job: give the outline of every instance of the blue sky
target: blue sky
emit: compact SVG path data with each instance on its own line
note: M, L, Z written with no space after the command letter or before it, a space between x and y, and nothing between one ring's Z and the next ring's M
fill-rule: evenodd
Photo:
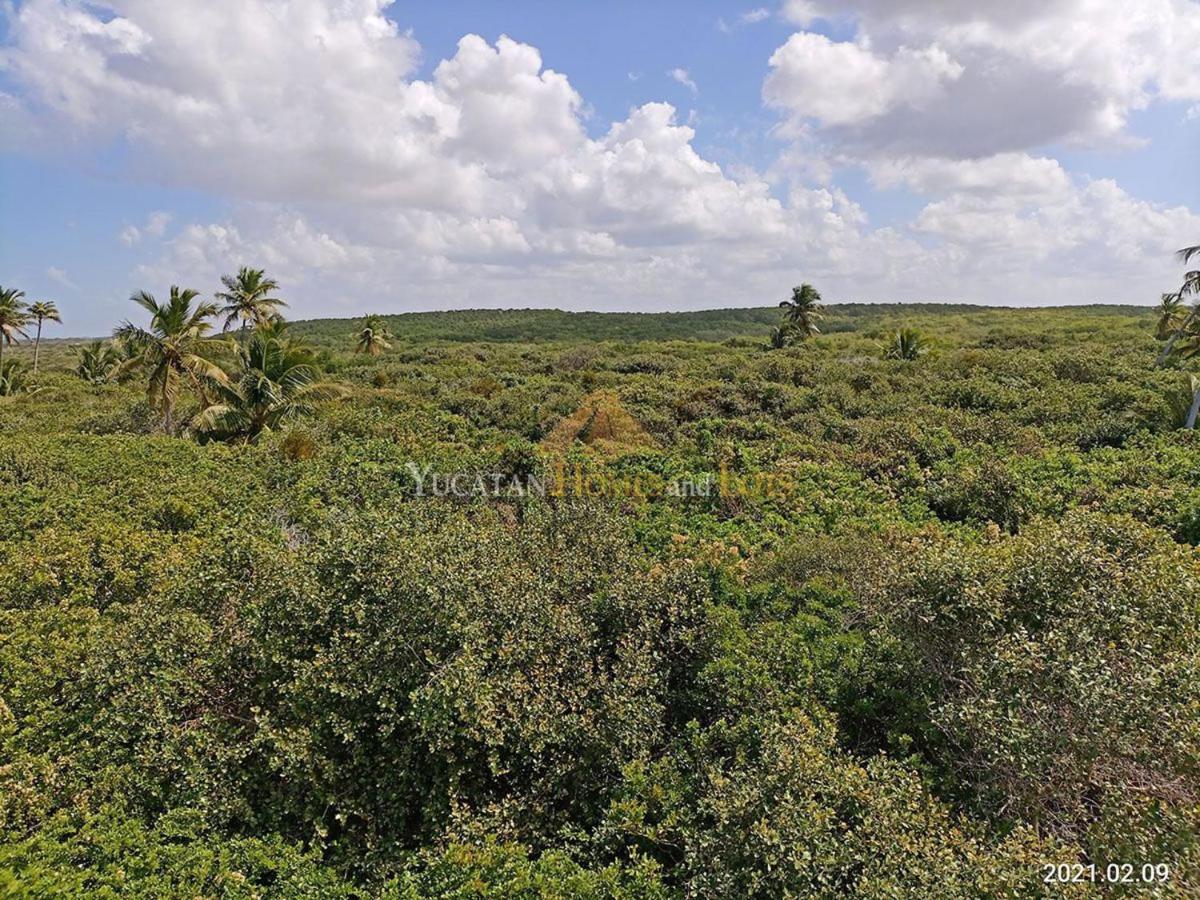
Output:
M1193 0L1140 0L1117 4L1062 0L988 7L927 0L774 3L326 2L165 4L144 0L24 0L0 15L0 101L8 122L0 147L0 282L60 302L66 334L102 334L133 311L126 297L136 289L162 293L175 281L210 293L220 275L244 264L264 266L281 281L296 317L491 305L656 310L773 303L800 279L813 281L833 301L944 300L1002 303L1153 302L1179 273L1169 251L1200 239L1200 181L1196 175L1200 69L1192 60L1200 14Z

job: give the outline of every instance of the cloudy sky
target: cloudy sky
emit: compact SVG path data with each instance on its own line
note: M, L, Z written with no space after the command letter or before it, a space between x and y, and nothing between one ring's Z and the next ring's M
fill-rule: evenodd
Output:
M207 0L201 4L155 0L0 0L0 284L59 301L71 334L102 333L127 314L132 289L164 293L172 282L212 292L219 276L245 263L266 268L282 282L296 317L382 311L503 306L653 310L773 304L803 279L837 301L938 300L1025 305L1096 302L1152 303L1179 278L1171 250L1200 240L1200 5L1194 0L857 0L772 3L494 0Z

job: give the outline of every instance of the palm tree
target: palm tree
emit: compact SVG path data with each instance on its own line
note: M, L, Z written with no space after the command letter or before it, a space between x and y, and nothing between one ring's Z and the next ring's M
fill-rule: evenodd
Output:
M122 361L121 353L113 343L101 341L97 339L80 348L75 374L83 380L91 384L101 384L108 381Z
M364 328L356 334L357 340L355 353L365 353L373 357L377 357L385 350L390 349L391 345L389 341L392 337L383 319L375 314L367 317Z
M11 346L19 337L28 337L23 329L28 323L29 318L26 305L23 300L24 292L14 288L5 289L0 287L0 365L3 361L3 349L6 344Z
M121 367L122 372L138 365L149 370L147 396L151 406L161 409L163 430L171 431L174 409L185 379L203 397L207 386L218 385L227 380L225 373L209 359L225 343L207 336L211 328L210 318L217 314L217 304L204 302L191 305L199 293L171 286L169 300L162 305L144 290L130 298L150 313L150 324L146 330L127 321L115 330L114 337L128 346L132 355Z
M29 318L36 320L37 329L35 341L33 367L33 375L37 375L41 335L44 320L48 320L62 324L62 319L54 301L39 301L32 304L28 310Z
M0 397L8 397L29 390L26 377L26 371L24 365L16 360L11 360L6 363L0 363Z
M229 381L214 387L215 401L195 416L190 428L206 437L219 440L255 441L262 434L274 430L281 424L311 413L315 403L345 396L340 386L321 381L313 350L306 345L290 340L285 333L285 323L270 323L256 329L245 342L237 346L237 366Z
M120 357L118 366L111 375L122 381L128 378L136 364L130 360L140 359L141 352L138 346L132 341L114 338L110 343Z
M1181 314L1174 329L1164 338L1166 342L1155 364L1162 367L1172 354L1179 339L1192 332L1195 326L1200 323L1200 301L1198 301L1185 316ZM1185 273L1183 284L1175 294L1181 307L1184 298L1190 295L1200 295L1200 270L1192 270ZM1176 255L1185 266L1194 256L1200 256L1200 245L1180 249ZM1167 295L1163 295L1164 304Z
M1200 414L1200 383L1195 376L1189 375L1190 399L1182 427L1190 430L1195 428ZM1200 356L1200 334L1193 329L1183 333L1184 341L1175 346L1175 353L1179 359L1192 359Z
M1200 270L1190 270L1185 273L1183 283L1179 291L1180 296L1195 295L1200 294ZM1179 260L1185 265L1189 263L1193 257L1200 256L1200 245L1180 249L1176 254Z
M265 271L242 266L236 276L222 276L221 280L226 290L215 295L216 299L225 302L217 314L225 316L223 330L228 331L240 320L243 340L249 327L263 325L279 317L279 307L287 307L287 302L269 295L279 289L276 280L265 277Z
M1187 317L1188 310L1179 292L1162 294L1159 306L1155 310L1157 315L1156 340L1163 341L1168 340L1182 324Z
M791 299L783 301L778 305L785 310L785 319L794 329L798 339L803 340L820 332L816 324L822 317L821 295L812 285L806 283L794 288Z
M1170 421L1173 428L1194 428L1195 424L1193 409L1200 405L1200 380L1194 375L1189 374L1179 386L1167 394L1166 398ZM1192 424L1188 424L1190 418Z
M928 341L915 329L905 327L898 330L884 347L884 355L886 359L903 360L914 360L927 352L929 348Z
M793 330L790 323L784 322L772 329L769 340L771 349L782 349L792 342Z

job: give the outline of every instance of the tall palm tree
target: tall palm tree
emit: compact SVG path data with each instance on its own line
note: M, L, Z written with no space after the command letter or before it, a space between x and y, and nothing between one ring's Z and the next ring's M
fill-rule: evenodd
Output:
M109 380L122 361L121 353L114 344L96 339L80 348L75 374L83 380L91 384L101 384Z
M243 339L248 328L263 325L280 316L279 308L288 306L282 299L270 296L279 287L275 280L265 277L265 271L242 266L236 276L223 275L221 280L226 290L215 294L216 299L224 303L218 313L226 318L222 329L228 332L239 320Z
M919 332L914 329L908 327L899 329L885 346L884 351L885 358L897 360L915 360L928 351L928 342Z
M1198 301L1186 315L1181 315L1172 331L1164 338L1166 342L1155 364L1161 367L1173 353L1179 340L1194 331L1196 326L1200 324L1200 301ZM1185 297L1192 295L1200 295L1200 270L1192 270L1185 273L1183 284L1176 293L1181 308ZM1185 266L1193 257L1200 256L1200 245L1180 249L1176 255ZM1167 295L1164 295L1164 303Z
M161 411L163 431L171 431L174 409L185 380L204 398L207 387L220 384L227 380L226 374L210 359L225 343L207 336L212 326L208 320L217 314L217 304L202 302L192 305L199 293L171 286L168 302L161 304L147 292L138 292L130 298L150 313L150 327L143 329L127 321L115 330L114 337L130 348L132 355L120 368L126 370L136 366L144 367L148 372L147 401Z
M214 386L215 401L200 412L191 422L191 428L201 435L217 440L254 441L262 434L274 430L281 424L311 413L315 403L344 396L343 387L321 381L312 348L287 338L285 323L270 323L254 330L247 341L237 346L237 364L228 382Z
M47 320L62 324L62 320L56 305L53 301L39 301L30 305L28 312L29 317L36 321L36 333L34 351L33 372L35 376L38 368L39 353L43 322Z
M1196 421L1192 410L1200 407L1200 380L1194 375L1188 374L1179 386L1167 393L1166 398L1171 423L1173 428L1194 428Z
M1157 317L1155 340L1163 341L1168 340L1188 316L1188 310L1179 292L1162 294L1159 306L1155 310Z
M3 361L3 351L6 344L11 346L18 338L28 336L23 329L27 325L29 318L27 307L24 301L24 292L13 288L0 288L0 365Z
M1190 430L1196 427L1198 417L1200 417L1200 383L1195 376L1189 376L1189 382L1192 392L1183 423L1183 427ZM1192 359L1200 356L1200 335L1194 329L1183 333L1183 342L1176 345L1175 352L1179 359Z
M367 316L364 328L356 334L357 341L354 353L365 353L373 357L377 357L384 351L391 348L390 340L392 336L382 318L375 315Z
M823 316L820 293L811 285L806 283L794 288L791 299L782 301L779 306L785 310L784 318L795 330L797 336L801 341L820 332L816 324Z
M1185 273L1183 283L1178 292L1180 297L1200 295L1200 270L1190 270ZM1188 264L1194 256L1200 256L1200 245L1180 249L1176 255L1184 265ZM1192 319L1195 323L1196 317L1194 308Z

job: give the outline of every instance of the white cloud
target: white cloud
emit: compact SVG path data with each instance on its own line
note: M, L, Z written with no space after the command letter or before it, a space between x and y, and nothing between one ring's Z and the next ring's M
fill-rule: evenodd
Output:
M142 230L145 235L157 238L162 237L173 218L171 213L164 211L157 211L150 214Z
M691 77L687 69L677 67L668 72L668 76L673 80L686 87L695 95L698 93L698 86Z
M585 103L564 74L545 69L537 49L502 36L494 44L469 34L426 80L414 77L417 41L383 16L386 0L213 1L198 5L129 0L87 5L61 0L25 0L12 19L0 64L15 92L0 99L24 142L74 146L80 154L119 140L132 158L128 176L205 191L229 201L218 221L183 223L169 235L167 217L129 226L121 237L155 254L136 274L148 289L178 282L202 288L243 263L264 266L282 281L296 315L410 307L552 305L579 308L669 308L768 303L799 277L818 281L830 299L970 299L1129 300L1129 288L1144 284L1149 297L1176 277L1169 252L1200 229L1192 213L1137 201L1112 183L1080 179L1028 146L1002 105L962 113L964 83L976 91L981 61L1010 59L1016 49L989 50L1012 21L963 21L930 30L919 15L882 24L865 11L859 25L881 34L838 43L816 34L797 34L776 53L765 94L791 121L792 158L809 157L811 172L860 164L879 186L903 186L928 198L910 225L873 229L864 210L832 185L773 184L752 168L723 169L696 151L694 133L666 103L645 103L605 130L587 131ZM985 150L962 152L963 135L919 127L938 122L942 106L961 111L960 129ZM1033 296L1039 278L1055 284L1054 297ZM1009 70L1000 65L996 89L1006 96ZM1173 91L1188 80L1173 73Z
M772 17L772 11L766 7L758 7L746 11L738 15L732 24L722 16L716 20L716 26L719 31L725 34L731 34L736 28L740 26L757 24Z
M1193 50L1200 38L1200 5L1192 0L1013 0L1003 3L962 3L955 0L854 0L850 4L808 0L785 4L785 15L805 28L818 18L838 19L857 28L855 45L822 45L803 31L779 49L767 96L775 105L820 118L828 125L840 126L832 137L862 153L973 157L1032 149L1056 142L1120 144L1129 114L1156 100L1200 101L1200 71ZM957 77L938 79L942 88L936 103L890 104L880 97L882 64L912 47L937 48L962 69ZM819 100L825 92L840 98L854 85L867 92L866 99L852 99L852 111L838 116L832 102Z
M985 258L996 273L1024 277L1032 270L1052 274L1065 258L1077 265L1081 281L1101 274L1086 270L1096 260L1105 260L1103 272L1107 277L1147 272L1146 260L1168 260L1176 236L1200 230L1200 218L1183 207L1163 208L1132 198L1111 180L1103 179L1084 183L1054 195L1040 195L1034 200L1009 195L956 193L928 205L915 220L916 229L944 240L947 245L970 248ZM1111 286L1096 285L1097 299L1113 300ZM1138 297L1125 297L1125 302L1136 301Z
M1167 208L1132 198L1111 181L1045 178L1047 191L1024 197L975 189L984 176L959 173L938 186L947 193L925 205L909 229L870 227L865 212L837 189L792 188L786 206L766 204L761 209L775 224L752 240L741 239L755 223L751 214L732 224L727 245L717 233L695 234L692 216L682 215L674 243L656 243L673 225L662 213L641 232L630 227L612 235L582 228L560 228L519 239L509 222L450 220L428 214L398 218L386 235L374 228L355 236L349 228L323 230L299 214L243 210L229 222L186 229L170 245L167 255L141 273L152 284L205 284L249 259L265 265L285 282L293 308L310 316L374 308L399 309L416 301L420 308L508 307L529 305L531 298L549 298L552 305L567 309L684 308L773 303L781 287L800 277L818 282L829 300L963 300L1017 305L1082 302L1146 302L1179 275L1171 254L1186 236L1200 233L1200 217L1182 207ZM729 196L728 214L750 200ZM646 197L644 209L657 209L658 198Z
M335 5L315 0L275 3L166 4L152 0L118 0L94 7L58 0L28 0L10 20L3 69L69 140L125 139L131 147L134 166L146 176L218 191L280 199L306 195L323 198L440 196L471 179L438 160L427 134L447 138L459 113L426 83L406 81L419 54L418 45L382 16L383 0L346 0Z
M781 15L786 21L801 27L807 27L823 15L820 6L812 0L785 0L781 10Z
M166 211L155 211L150 214L142 226L127 225L118 236L119 240L127 246L131 247L138 244L145 238L161 238L165 233L167 227L173 219L173 215Z
M78 290L78 285L70 278L65 270L54 266L50 266L45 271L45 276L50 280L58 284L71 290Z
M902 185L922 194L942 195L956 192L976 194L1050 198L1063 195L1073 188L1070 176L1057 160L1017 153L1004 153L980 159L900 158L871 160L867 164L873 183L880 187L890 188Z
M446 115L444 148L468 164L483 164L489 174L510 171L524 171L544 165L565 151L577 150L586 144L586 136L578 115L583 102L563 75L543 69L537 49L502 36L494 48L477 35L469 35L460 40L457 55L439 64L434 75L434 92Z
M920 109L941 96L945 83L955 80L962 74L963 68L935 45L918 50L902 47L890 58L877 55L866 44L834 41L820 34L799 31L770 57L771 72L764 85L764 97L768 103L786 110L798 118L815 118L828 125L852 125L864 122L896 108Z
M1134 199L1113 181L1073 175L1045 151L1052 144L1131 145L1124 126L1130 112L1157 101L1200 99L1200 71L1189 49L1200 36L1200 5L1182 0L1016 0L1006 3L970 4L947 0L855 0L848 4L811 0L795 0L784 5L783 16L804 28L822 19L852 31L854 39L840 43L800 30L774 53L763 97L787 116L780 133L791 140L776 169L787 176L832 181L841 168L864 168L876 188L903 188L925 199L925 206L903 230L920 238L911 258L933 292L959 284L963 293L1003 302L1138 301L1176 278L1169 248L1200 232L1200 218L1183 206L1171 208ZM897 284L904 284L904 270L897 268Z

